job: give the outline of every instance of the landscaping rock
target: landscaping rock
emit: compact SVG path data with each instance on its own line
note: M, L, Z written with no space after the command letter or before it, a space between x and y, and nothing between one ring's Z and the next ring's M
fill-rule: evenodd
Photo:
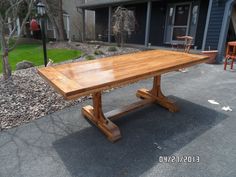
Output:
M96 45L95 48L95 49L99 49L101 46L100 45Z
M36 68L32 68L24 69L25 65L21 70L15 71L12 75L12 79L8 81L3 81L2 75L0 75L0 130L11 128L19 125L23 123L28 122L46 115L76 104L86 99L92 99L91 95L83 97L77 100L73 101L68 101L64 100L62 96L56 93L54 89L37 74ZM96 59L107 56L117 55L125 53L129 53L139 51L139 49L131 48L116 48L119 49L115 52L108 52L107 53L108 46L102 46L98 49L107 52L103 54L105 55L93 55L95 45L89 45L81 43L79 46L75 46L79 43L72 43L72 47L82 51L83 55L79 58L74 60L68 60L61 63L75 62L92 59ZM52 45L52 46L62 48L69 45L61 43ZM27 63L25 67L33 67L32 63L24 61L23 63ZM57 63L53 64L57 66Z
M68 101L64 100L62 96L56 93L54 89L40 77L37 73L36 68L28 68L30 69L21 70L14 72L10 81L4 81L0 76L0 99L1 97L0 106L0 129L5 129L20 125L21 124L38 118L45 115L52 113L56 111L75 104L79 101Z
M103 51L104 54L102 55L97 55L96 58L104 57L109 56L124 54L129 53L140 51L140 49L128 47L122 47L110 46L98 44L90 44L74 42L71 42L70 45L74 48L78 50L80 50L84 53L89 54L93 54L96 47L100 46L99 49L99 50Z
M26 69L29 68L34 67L34 64L32 62L28 61L24 61L26 60L23 61L16 64L16 70Z

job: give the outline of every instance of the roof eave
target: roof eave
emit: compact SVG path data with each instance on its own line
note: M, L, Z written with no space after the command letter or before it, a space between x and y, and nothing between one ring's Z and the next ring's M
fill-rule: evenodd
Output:
M147 0L134 0L136 1L132 0L118 0L109 2L91 3L88 3L79 5L77 8L91 10L95 10L93 9L99 8L111 6L117 6L123 4L121 5L126 4L135 4L149 1Z

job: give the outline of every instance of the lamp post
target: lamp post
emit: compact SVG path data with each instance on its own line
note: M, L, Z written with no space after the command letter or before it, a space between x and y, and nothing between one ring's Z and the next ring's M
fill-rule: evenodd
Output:
M37 7L37 12L39 16L40 14L41 22L41 28L42 36L43 46L44 60L44 64L46 68L47 65L47 56L46 41L45 26L45 18L44 18L46 13L45 9L45 5L41 2L39 2L36 7Z

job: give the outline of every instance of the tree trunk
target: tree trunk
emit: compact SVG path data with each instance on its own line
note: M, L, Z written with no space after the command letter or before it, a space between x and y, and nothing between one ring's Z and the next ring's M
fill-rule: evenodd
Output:
M3 76L4 80L8 80L11 76L11 68L8 61L8 49L2 46L2 54L3 52L2 60L3 74Z
M11 72L11 68L9 64L8 58L8 54L9 52L7 46L6 40L4 35L3 32L4 34L4 29L2 29L1 34L1 41L2 57L2 62L3 72L3 76L4 80L6 80L10 78L12 73Z
M64 26L63 11L62 4L62 0L59 0L58 5L59 10L58 17L58 25L59 33L58 40L61 41L66 40L66 38Z

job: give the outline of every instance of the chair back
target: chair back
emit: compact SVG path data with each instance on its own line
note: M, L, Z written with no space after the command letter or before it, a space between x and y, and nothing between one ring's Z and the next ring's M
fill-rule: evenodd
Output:
M193 37L189 36L177 36L177 39L181 41L183 41L183 49L185 53L189 53L190 49L193 44L192 41L193 43Z

